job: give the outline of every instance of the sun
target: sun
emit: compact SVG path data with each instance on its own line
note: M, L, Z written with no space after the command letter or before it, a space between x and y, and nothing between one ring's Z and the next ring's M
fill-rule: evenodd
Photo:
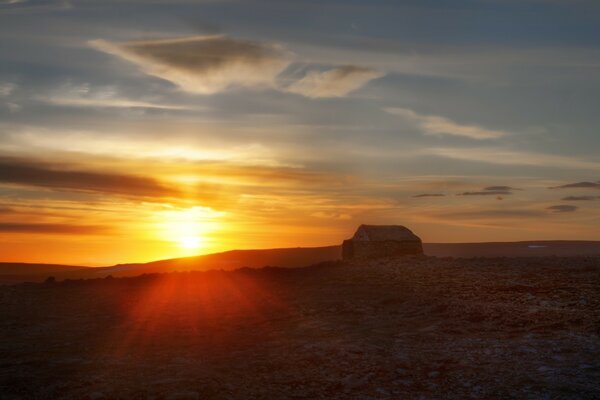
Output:
M159 218L160 222L158 232L157 232L161 239L170 242L185 254L192 254L210 247L211 236L219 229L220 223L219 219L220 213L204 207L194 207L186 209L171 209L160 213Z
M197 236L183 236L185 237L181 237L178 241L180 247L184 249L188 249L193 250L198 249L202 247L202 238Z

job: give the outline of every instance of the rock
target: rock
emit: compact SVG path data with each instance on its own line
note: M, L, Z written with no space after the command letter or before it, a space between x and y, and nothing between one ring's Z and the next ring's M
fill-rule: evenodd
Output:
M101 400L106 399L106 396L101 392L94 392L90 394L89 393L88 399L91 400Z

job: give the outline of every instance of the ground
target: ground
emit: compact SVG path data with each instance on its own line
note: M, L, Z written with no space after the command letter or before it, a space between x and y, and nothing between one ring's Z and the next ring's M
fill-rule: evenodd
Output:
M177 273L141 276L137 278L102 279L0 287L0 399L421 399L600 399L600 257L495 258L467 259L416 257L412 258L330 263L299 269L266 269L229 272Z

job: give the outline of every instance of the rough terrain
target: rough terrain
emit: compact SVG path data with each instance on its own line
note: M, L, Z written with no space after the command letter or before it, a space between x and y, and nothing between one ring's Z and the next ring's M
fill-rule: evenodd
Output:
M275 269L159 274L134 278L102 279L0 287L0 399L452 399L600 399L600 257L570 257L458 259L425 258L389 259L347 263L329 263L301 269Z

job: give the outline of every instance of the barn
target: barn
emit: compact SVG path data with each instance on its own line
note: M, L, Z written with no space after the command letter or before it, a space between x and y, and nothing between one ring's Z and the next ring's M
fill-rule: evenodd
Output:
M342 258L346 260L350 259L371 258L390 257L412 255L423 255L423 248L421 239L406 227L398 225L361 225L357 230L352 238L344 241L342 247Z

